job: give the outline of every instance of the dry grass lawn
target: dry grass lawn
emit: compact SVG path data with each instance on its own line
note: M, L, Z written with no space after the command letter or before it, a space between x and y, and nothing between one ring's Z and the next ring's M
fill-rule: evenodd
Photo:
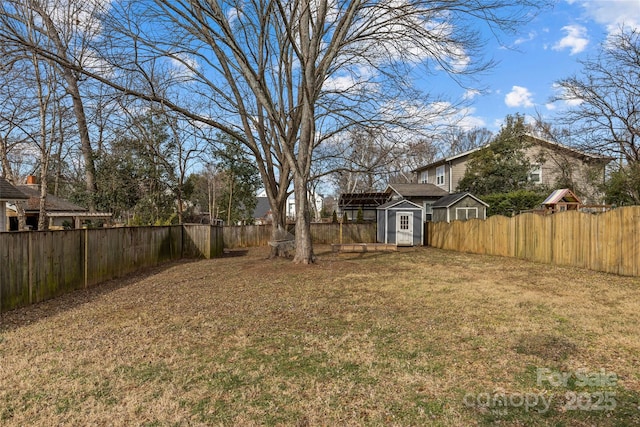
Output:
M28 308L2 314L0 329L0 426L97 425L179 426L184 425L295 425L299 426L368 425L514 425L603 426L640 425L640 280L496 257L461 254L428 248L407 249L395 253L331 254L326 247L317 249L319 263L313 266L296 266L285 260L265 260L265 249L254 249L219 259L175 263ZM567 383L554 381L564 374Z

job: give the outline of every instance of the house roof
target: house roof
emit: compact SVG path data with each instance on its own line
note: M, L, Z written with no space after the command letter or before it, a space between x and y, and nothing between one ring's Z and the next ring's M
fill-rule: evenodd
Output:
M268 197L257 197L257 203L255 209L254 208L253 218L264 218L269 214L271 209L269 204Z
M579 198L569 189L558 189L553 192L543 201L542 205L551 205L562 202L571 203L575 203L580 204L581 202Z
M475 196L468 192L463 192L461 193L457 193L448 195L441 198L432 205L432 208L448 208L466 197L470 197L489 208L489 205Z
M406 198L409 197L440 197L448 194L448 192L441 188L433 184L427 183L411 183L407 184L389 184L386 191L387 194L393 191L399 195Z
M438 159L433 162L415 169L414 168L413 172L417 172L426 169L441 165L459 158L465 157L488 146L490 144L486 144L486 145L479 147L457 154Z
M541 145L545 145L554 149L568 153L580 158L584 160L598 160L608 162L614 160L613 157L592 153L590 153L553 141L529 134L525 134L526 138Z
M5 178L0 177L0 201L6 201L25 200L29 199L29 197L7 181ZM5 213L0 213L3 215Z
M608 162L615 159L614 158L607 156L585 152L573 147L568 146L563 144L545 139L531 134L526 134L523 136L531 142L546 146L567 153L571 154L584 160L596 160L606 162ZM486 144L486 145L472 149L462 153L442 158L413 170L414 173L440 165L469 155L489 146L491 144Z
M87 212L88 209L56 196L49 194L47 194L45 205L46 212ZM25 208L25 211L30 212L39 211L40 195L40 189L38 185L17 185L16 187L23 193L28 196Z
M399 199L401 200L393 200L379 206L376 208L381 210L391 208L397 206L397 205L406 204L412 205L414 208L418 209L422 209L422 207L413 202L409 200L403 199Z

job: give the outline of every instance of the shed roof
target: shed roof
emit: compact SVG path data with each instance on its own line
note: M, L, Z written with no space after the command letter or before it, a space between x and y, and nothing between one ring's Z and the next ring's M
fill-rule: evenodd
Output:
M436 201L432 206L432 208L446 208L450 207L459 201L466 197L470 197L489 208L489 205L485 202L468 192L464 192L462 193L457 193L448 195L441 198Z
M393 200L386 203L377 207L377 209L382 210L391 208L395 207L399 205L406 204L412 205L411 208L419 209L423 208L419 205L415 203L405 199L400 199L398 200Z
M581 204L580 199L569 189L558 189L553 192L543 201L542 205L551 205L563 202L568 203L574 203Z
M448 194L448 192L441 188L433 184L427 183L408 183L404 184L389 184L387 188L386 193L393 191L403 197L440 197Z
M11 184L4 178L0 177L0 201L6 201L25 200L29 199L29 196L25 194L17 188ZM4 213L1 214L4 215Z

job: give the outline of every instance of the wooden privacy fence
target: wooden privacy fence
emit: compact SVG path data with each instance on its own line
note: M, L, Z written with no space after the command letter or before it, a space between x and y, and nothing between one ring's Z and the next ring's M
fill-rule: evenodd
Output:
M185 225L183 226L118 228L101 229L11 233L0 233L0 312L46 300L70 291L87 287L168 261L183 258L200 257L209 258L221 254L223 250L221 228L204 225Z
M340 243L340 234L342 233L342 243L376 243L376 223L350 224L343 224L341 233L339 223L311 223L311 234L313 243L320 244L327 244ZM271 225L251 225L249 226L230 226L224 227L224 243L226 248L234 248L266 246L271 238ZM293 234L295 233L295 225L288 225L288 231Z
M456 221L451 223L442 222L428 223L428 244L434 247L465 252L513 257L551 264L575 266L600 271L630 276L640 276L640 206L619 208L605 213L596 215L572 211L543 216L531 213L522 214L511 218L500 216L493 216L485 220Z

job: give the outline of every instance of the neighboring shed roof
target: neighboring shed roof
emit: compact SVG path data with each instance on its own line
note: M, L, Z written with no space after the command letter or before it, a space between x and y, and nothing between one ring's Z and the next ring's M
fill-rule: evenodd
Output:
M553 192L543 201L542 205L553 205L559 203L574 203L581 204L580 199L569 189L558 189Z
M399 200L393 200L386 203L377 207L380 210L387 209L398 206L399 205L406 204L411 205L412 208L421 209L422 209L422 207L413 202L410 201L405 199L401 199Z
M457 193L445 196L435 202L432 206L432 208L440 208L442 207L447 208L453 205L464 198L468 196L474 199L487 207L490 207L487 203L481 200L468 192L461 193Z
M20 191L20 190L11 184L4 178L0 177L0 201L6 201L25 200L29 199L29 196ZM0 214L4 215L4 212Z
M66 212L87 212L88 209L56 196L48 194L46 199L45 208L48 213L61 211ZM28 196L28 200L25 207L25 211L29 212L32 211L39 211L40 195L40 190L38 185L17 185L17 187L20 191Z
M268 197L257 197L257 203L253 214L253 218L262 218L266 217L269 213L271 209L269 204Z
M387 192L393 191L403 197L440 197L448 194L448 192L433 184L427 183L409 183L407 184L390 184L387 188Z

